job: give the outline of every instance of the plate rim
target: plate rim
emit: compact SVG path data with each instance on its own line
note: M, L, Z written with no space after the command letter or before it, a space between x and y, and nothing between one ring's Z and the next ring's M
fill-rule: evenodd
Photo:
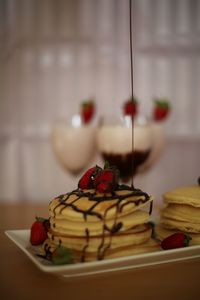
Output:
M4 232L7 237L26 254L31 261L41 270L47 273L51 273L56 275L60 275L66 277L80 277L107 273L125 270L135 269L152 266L192 259L199 258L200 256L200 245L193 245L186 247L164 251L165 250L150 252L151 253L135 254L130 256L126 256L117 258L113 258L100 261L88 262L66 265L59 266L51 265L45 265L40 261L38 257L31 252L27 247L23 246L22 242L18 241L21 239L28 245L29 241L26 237L25 241L22 237L30 235L30 229L15 229L11 230L9 229ZM178 253L181 257L176 257Z

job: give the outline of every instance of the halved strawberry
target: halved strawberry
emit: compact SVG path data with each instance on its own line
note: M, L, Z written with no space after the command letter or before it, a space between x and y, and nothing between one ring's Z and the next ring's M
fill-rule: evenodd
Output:
M136 99L131 99L127 101L126 101L123 106L123 112L125 116L135 116L137 114L138 110L138 103Z
M87 124L91 121L94 116L95 112L95 105L93 100L89 100L84 102L81 104L81 116L84 123Z
M47 238L47 234L49 226L49 220L42 218L40 218L36 217L36 221L32 224L31 229L30 237L30 241L32 245L39 245L43 243L46 239Z
M102 168L98 167L100 166L97 166L97 165L87 170L81 178L78 183L78 187L81 189L89 189L94 187L94 182L95 178L100 171L101 173Z
M153 119L156 121L160 121L166 119L168 117L170 110L170 105L168 101L160 99L156 99L154 102L153 115Z

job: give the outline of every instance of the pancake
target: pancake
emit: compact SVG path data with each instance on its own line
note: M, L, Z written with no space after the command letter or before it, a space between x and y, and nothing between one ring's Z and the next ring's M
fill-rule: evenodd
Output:
M161 211L161 218L172 219L183 222L198 224L200 225L200 208L196 208L192 206L188 205L172 204L170 204Z
M76 221L70 221L69 219L65 218L66 217L61 215L53 217L50 217L50 224L52 225L54 233L58 232L63 234L64 235L74 235L78 236L85 235L85 226L90 231L90 235L93 236L97 235L102 233L102 222L97 219L97 221L95 222L88 221L82 220ZM139 210L140 211L135 211L134 214L132 213L121 216L119 213L117 219L117 224L115 224L115 227L120 225L120 231L124 231L140 224L148 222L149 218L149 214L146 212ZM113 223L113 219L109 218L110 219L105 219L104 224L110 230L112 230Z
M158 250L158 246L156 242L151 242L152 227L148 224L149 220L149 212L144 209L151 204L154 198L138 189L122 185L118 185L116 189L111 193L101 193L94 189L77 189L71 192L59 196L52 200L49 205L50 223L50 228L48 232L48 238L44 244L44 250L52 252L59 244L72 250L77 261L85 261L98 260L132 254Z
M181 232L179 230L175 229L169 229L162 227L164 226L158 225L157 225L155 229L156 235L156 237L160 240L162 240L171 235L177 232ZM190 245L199 245L200 243L200 233L188 233L188 234L192 239L190 241Z
M192 237L191 245L200 244L200 186L195 185L193 186L180 187L168 192L164 193L163 198L165 206L161 211L159 224L156 228L155 231L157 235L161 240L166 237L176 232L182 232Z
M108 232L103 232L99 235L94 236L88 235L88 230L84 235L80 236L70 235L61 235L57 233L50 231L48 234L49 238L53 240L53 242L58 244L61 240L62 245L68 247L70 246L71 249L79 250L81 251L83 247L83 243L87 245L87 252L97 252L98 248L103 240L104 247L112 242L109 248L115 248L123 245L127 246L129 244L133 244L133 245L142 243L147 241L151 236L151 226L147 225L139 225L134 228L130 230L123 232L119 232L111 236ZM87 238L87 244L86 241L86 236Z
M163 197L165 203L172 203L181 204L190 205L194 207L199 207L200 209L200 188L198 185L194 185L192 186L180 187L168 192L164 193Z
M86 252L82 250L83 242L84 237L80 237L79 246L76 242L74 246L70 240L63 240L62 245L68 248L70 243L74 256L76 262L83 261L83 256L85 262L104 259L115 258L129 255L146 253L160 250L160 245L158 242L151 238L151 226L146 225L141 232L130 232L127 234L117 235L112 238L112 241L110 241L110 237L106 236L104 247L101 248L101 251L98 251L98 257L97 254L97 247L99 247L99 243L102 243L101 237L91 238L90 241L90 247L85 247ZM56 237L52 243L51 237L45 241L44 247L50 251L54 251L58 245L58 241ZM94 241L94 248L91 247L91 245Z
M165 228L170 229L175 229L188 233L200 233L200 224L191 222L180 221L178 220L166 218L162 217L160 222Z
M126 189L118 187L120 188L113 193L108 193L104 194L97 192L93 189L87 190L83 190L77 189L71 192L57 197L51 201L49 206L50 216L61 215L65 216L70 220L78 221L81 219L87 218L87 221L91 221L97 222L98 219L103 219L106 213L107 219L112 218L116 215L116 210L121 215L135 211L147 204L147 202L153 201L153 198L145 193L138 189L133 189L126 187Z
M151 238L146 242L138 245L133 245L126 247L122 247L115 250L108 251L107 256L106 254L106 259L111 258L116 258L118 257L131 255L147 253L161 250L160 245L158 242Z
M189 205L173 204L169 204L162 210L161 214L160 223L166 228L171 229L175 229L191 233L200 233L200 208L194 207Z

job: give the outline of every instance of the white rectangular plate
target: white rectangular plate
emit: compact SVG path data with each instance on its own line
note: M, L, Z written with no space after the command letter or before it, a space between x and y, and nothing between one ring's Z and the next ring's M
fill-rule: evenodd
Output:
M159 251L150 253L140 254L125 257L85 263L79 263L75 264L58 266L50 264L48 261L39 257L34 253L37 248L31 246L29 240L30 230L9 230L4 233L32 260L32 261L38 268L45 272L52 273L56 275L60 275L69 278L85 276L92 275L105 274L111 272L118 272L122 270L127 270L168 263L192 259L196 258L200 258L200 245L177 249L164 251Z

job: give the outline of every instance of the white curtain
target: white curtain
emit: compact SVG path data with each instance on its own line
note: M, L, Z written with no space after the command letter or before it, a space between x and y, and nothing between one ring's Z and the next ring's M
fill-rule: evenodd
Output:
M8 200L47 201L51 198L75 187L78 178L65 172L56 161L52 151L49 136L53 122L56 118L75 113L79 110L80 103L85 99L92 96L96 99L98 116L109 112L119 113L122 104L130 95L129 20L129 0L0 0L0 146L0 200ZM166 127L168 143L161 159L147 174L137 180L142 187L159 196L166 189L179 184L195 183L200 169L199 157L200 153L200 11L200 0L133 0L133 44L134 66L134 93L140 101L141 112L150 115L152 108L152 98L157 97L167 97L172 103L172 113ZM97 153L94 163L100 159Z

